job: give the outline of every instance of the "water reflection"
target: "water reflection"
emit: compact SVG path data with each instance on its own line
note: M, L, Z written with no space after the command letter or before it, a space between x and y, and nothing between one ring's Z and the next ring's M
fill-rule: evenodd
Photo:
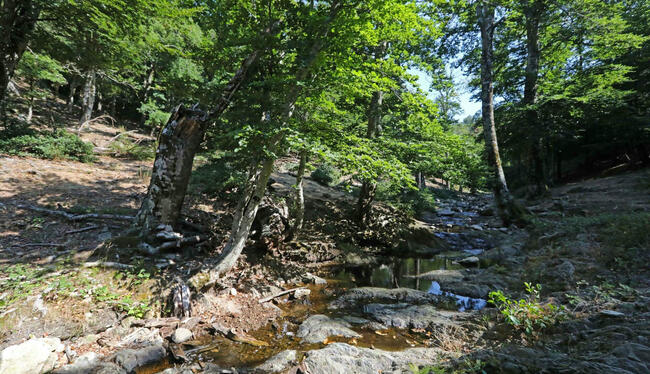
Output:
M388 261L379 265L371 266L364 266L342 269L335 274L334 279L353 286L362 287L366 286L388 288L394 288L403 287L417 289L423 291L427 291L431 288L432 281L418 278L414 276L434 270L445 269L452 270L464 268L454 263L453 259L445 256L438 256L430 259L414 258L392 258Z

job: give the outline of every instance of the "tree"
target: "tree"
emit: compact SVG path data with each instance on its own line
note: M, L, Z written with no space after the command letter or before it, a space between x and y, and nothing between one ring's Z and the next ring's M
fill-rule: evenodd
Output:
M492 78L493 58L492 52L493 44L495 8L485 0L481 0L476 6L477 17L481 38L481 93L483 130L487 151L488 163L492 169L492 186L498 213L504 224L525 222L525 212L515 201L509 191L501 162L494 119L493 86Z
M54 84L59 85L64 84L66 81L63 75L63 67L58 64L59 63L46 55L37 54L27 51L23 56L18 66L18 71L21 76L27 80L29 90L25 93L29 100L28 111L26 119L27 124L31 122L33 111L33 105L36 98L44 97L42 92L36 88L37 83L42 80L48 81Z
M41 9L39 2L35 0L2 0L0 4L0 106L4 107L7 88L13 76L15 70L28 44L30 35L34 28L38 19Z

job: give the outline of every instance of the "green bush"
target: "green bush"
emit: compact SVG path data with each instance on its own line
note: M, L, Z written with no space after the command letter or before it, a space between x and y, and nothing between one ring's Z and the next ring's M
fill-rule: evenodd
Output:
M330 164L325 163L318 166L311 174L311 178L317 182L324 185L329 186L334 185L338 183L341 177L341 173L337 168Z
M0 140L0 152L12 155L30 156L48 159L69 159L84 162L90 162L94 161L93 148L92 144L83 141L77 136L59 129L53 134L46 134L23 135L10 138L4 140Z
M565 317L564 307L551 304L541 305L539 299L539 294L542 286L538 284L534 286L529 283L524 283L526 290L529 294L527 298L518 300L512 299L507 296L501 291L494 291L489 293L489 302L496 306L504 317L506 322L518 330L522 330L527 334L531 335L542 329L549 327Z

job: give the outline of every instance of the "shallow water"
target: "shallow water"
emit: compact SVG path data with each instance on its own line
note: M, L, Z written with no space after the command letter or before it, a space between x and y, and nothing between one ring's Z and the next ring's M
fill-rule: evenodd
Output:
M427 258L388 256L380 257L377 263L370 265L350 266L332 269L326 286L309 286L311 293L307 302L294 301L277 305L284 311L283 317L258 330L248 333L253 337L270 344L262 347L234 341L221 336L208 336L201 342L196 353L188 355L190 360L215 363L223 368L231 368L250 369L264 362L269 358L283 350L294 349L300 352L321 348L332 342L345 342L362 347L368 347L391 351L426 345L427 337L407 330L389 329L375 331L354 326L351 328L363 336L355 339L334 337L317 344L303 344L295 335L301 322L311 315L324 314L332 318L347 316L363 317L360 307L358 312L332 310L328 308L329 303L347 288L368 286L387 288L407 287L435 294L444 294L456 298L460 311L483 308L486 304L485 300L466 297L441 290L440 285L435 281L417 278L417 275L434 270L449 270L464 269L455 260L482 253L487 248L487 244L483 239L464 234L463 218L476 216L471 212L466 212L467 217L447 217L441 218L449 224L448 230L436 233L453 250ZM211 348L202 350L201 346Z

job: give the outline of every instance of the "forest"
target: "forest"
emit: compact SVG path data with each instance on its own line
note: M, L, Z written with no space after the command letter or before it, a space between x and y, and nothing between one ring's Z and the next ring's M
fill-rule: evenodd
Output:
M639 0L218 0L0 0L0 374L129 373L650 373L650 91L650 2Z

